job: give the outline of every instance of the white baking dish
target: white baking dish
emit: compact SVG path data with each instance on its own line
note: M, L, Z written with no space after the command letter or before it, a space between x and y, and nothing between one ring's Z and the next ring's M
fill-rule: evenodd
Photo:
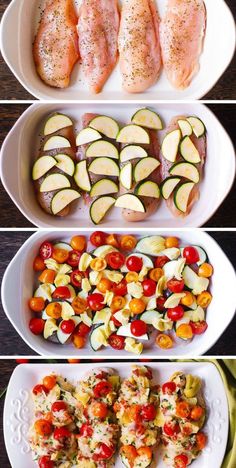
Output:
M78 350L71 343L65 346L46 341L40 336L33 335L28 328L30 313L28 306L28 301L36 288L37 282L32 267L34 259L42 242L46 240L53 241L69 240L77 231L62 231L58 232L48 231L36 233L25 242L9 265L4 275L2 283L2 303L6 314L18 333L29 346L41 355L62 356L69 355L73 356L94 357L128 357L132 358L132 354L125 351L118 352L110 347L94 352L88 342L85 348ZM214 268L214 273L211 283L211 292L213 296L213 300L208 309L207 314L208 329L203 335L197 336L188 344L181 339L173 349L167 351L159 349L151 341L144 345L144 356L152 355L157 357L162 356L197 356L206 352L219 338L234 317L236 300L236 275L232 265L216 242L206 232L197 230L187 231L178 231L172 230L171 234L180 238L183 245L193 244L201 246L205 249ZM170 231L158 230L153 230L152 234L170 235ZM141 232L143 237L151 234L150 230ZM84 234L91 235L86 230Z
M133 100L137 99L160 100L198 99L205 95L216 83L229 65L235 50L235 25L233 17L225 1L221 0L205 0L207 12L207 27L203 53L200 60L201 68L189 88L183 91L174 90L163 72L157 84L144 93L134 95L123 92L121 85L121 77L118 64L107 83L102 93L94 96L89 92L80 66L76 64L72 77L70 87L64 90L59 90L55 88L51 88L43 83L36 72L32 54L32 45L37 29L39 18L40 8L46 0L12 0L3 17L1 29L1 49L3 57L18 80L29 92L39 99L66 100L86 100L90 99L103 100ZM167 0L156 0L160 16L164 15ZM74 0L77 6L82 0ZM12 32L17 40L12 40Z
M88 210L81 199L75 204L72 212L65 218L52 216L44 212L37 203L31 178L31 172L34 160L37 155L40 140L39 135L45 118L51 113L61 111L69 115L74 119L77 129L80 124L81 116L86 112L92 112L109 115L123 123L128 123L132 115L141 106L130 103L117 105L109 104L44 104L36 103L24 112L10 132L2 146L0 166L0 172L3 184L13 201L23 214L35 225L41 227L56 227L60 228L71 227L93 227ZM198 227L202 225L211 217L221 204L231 188L235 177L235 152L231 140L220 123L211 111L205 106L199 103L173 104L160 103L152 108L159 113L167 126L173 116L181 114L196 115L203 120L207 129L207 144L208 148L203 180L200 188L201 198L195 205L190 215L185 218L174 218L163 201L156 212L144 222L135 223L137 227L145 226L147 228L156 226L167 227ZM122 227L127 228L134 225L123 220L120 208L113 208L102 224L102 227ZM163 132L160 132L160 142L163 137Z
M31 391L33 387L41 381L44 376L54 372L73 382L83 379L85 373L102 365L96 364L79 364L75 365L63 364L34 364L19 365L13 373L9 383L4 406L4 437L9 458L13 468L21 468L25 466L29 468L35 468L36 464L32 460L32 456L27 437L28 431L34 420L34 412ZM207 420L204 430L208 438L208 444L198 459L193 462L193 468L220 468L224 457L227 441L229 426L228 404L224 386L220 375L216 367L211 363L202 361L200 362L187 362L181 363L175 362L169 363L154 362L149 365L153 371L154 381L159 384L166 382L175 371L182 371L198 376L203 380L204 392L207 408ZM128 363L112 363L110 367L117 371L122 379L127 378L130 374L132 366ZM158 457L151 466L161 468L167 467L162 461L158 447L156 453ZM117 456L115 467L122 468L123 464Z

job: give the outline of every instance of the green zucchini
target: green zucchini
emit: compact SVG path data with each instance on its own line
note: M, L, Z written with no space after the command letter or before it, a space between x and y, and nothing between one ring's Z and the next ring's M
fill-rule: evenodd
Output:
M90 208L90 217L93 223L95 224L99 224L103 219L107 213L114 204L115 202L115 198L110 196L102 196L94 201L91 205Z
M148 128L156 130L162 130L163 128L163 124L159 115L155 112L147 108L144 108L139 110L133 115L131 119L132 123Z
M134 178L136 183L148 178L150 174L154 171L160 166L160 162L155 158L151 157L147 157L137 162L134 169Z
M187 211L188 203L191 192L195 184L192 182L186 182L182 184L176 189L174 196L174 201L176 208L180 211L184 213Z
M183 177L195 183L198 183L200 179L199 171L198 170L194 164L187 162L179 162L175 164L170 168L169 173L173 176L178 176Z
M196 164L202 161L199 153L197 149L188 135L181 141L180 146L180 152L183 158L188 162Z
M166 200L170 197L173 192L180 181L181 179L178 177L167 177L162 183L160 187L162 197Z
M160 197L160 190L158 186L159 185L154 182L150 181L142 181L136 186L135 190L135 194L136 194L139 196L150 197L159 199Z

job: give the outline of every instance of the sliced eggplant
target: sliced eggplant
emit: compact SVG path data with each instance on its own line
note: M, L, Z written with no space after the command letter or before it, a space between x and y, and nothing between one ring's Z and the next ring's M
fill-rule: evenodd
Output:
M193 132L192 126L190 124L187 120L180 119L182 120L178 120L178 124L180 128L182 135L182 137L189 136L191 136Z
M43 132L45 136L52 134L62 129L73 125L73 123L71 119L67 116L63 114L55 114L48 118L44 127L44 131Z
M183 177L193 182L198 183L200 179L199 171L198 170L194 164L186 162L181 162L174 165L173 165L169 171L172 176L178 176Z
M181 141L180 146L180 152L183 158L188 162L196 164L200 162L201 160L200 154L190 138L187 136Z
M94 201L91 205L90 208L90 217L93 223L95 224L99 224L113 205L114 205L115 201L115 198L111 196L102 196Z
M124 194L117 198L116 202L115 203L115 207L123 208L133 210L131 211L143 212L143 214L146 210L145 206L141 200L140 199L140 198L133 194Z
M73 161L68 155L62 154L57 154L55 157L56 161L57 159L57 163L56 167L62 171L70 176L73 176L75 169L75 165Z
M163 124L161 119L159 115L153 111L147 108L145 108L138 110L132 117L131 121L135 124L148 128L156 130L162 130L163 128Z
M88 192L91 190L91 185L88 172L87 169L87 165L86 160L83 160L78 163L77 163L74 176L74 179L78 187L82 190Z
M192 190L195 184L192 182L186 182L180 185L175 192L174 197L174 202L177 209L184 213L187 211L189 197Z
M32 178L33 180L37 180L43 176L45 174L53 167L57 164L57 161L51 156L43 156L39 158L34 164L32 172Z
M179 146L181 139L181 132L178 128L166 135L162 143L162 148L161 148L164 158L171 162L175 162L178 152Z
M132 163L129 162L122 167L120 173L120 182L125 189L130 190L132 186Z
M170 197L173 192L178 184L181 180L181 178L177 177L167 177L162 183L160 188L161 190L162 197L166 200Z
M148 154L146 150L142 147L137 145L127 145L121 150L120 157L120 162L124 162L129 161L133 159L140 158L144 158L148 156Z
M160 162L155 158L151 157L147 157L147 158L142 159L135 165L134 172L134 176L135 182L139 182L149 177L150 174L160 166Z
M56 193L52 200L51 205L51 210L54 215L56 215L72 202L77 199L81 196L76 190L70 189L63 189Z
M86 151L86 157L94 158L97 157L107 157L115 159L119 159L119 154L117 148L112 143L105 140L99 140L90 144Z
M116 139L117 136L119 132L119 126L117 122L112 118L107 116L98 116L91 120L90 124L89 122L89 127L93 128L107 137L111 139Z
M160 190L157 183L150 181L143 181L145 182L141 182L136 186L135 191L135 193L139 196L149 197L156 198L160 198Z
M150 138L148 133L146 130L139 126L134 124L129 124L121 129L117 137L117 142L125 144L149 144L150 142Z
M69 179L65 176L61 174L57 173L46 176L40 187L40 192L48 192L58 190L63 188L67 188L71 186Z
M93 186L90 192L90 197L96 197L109 194L116 193L118 192L118 187L116 183L115 185L115 182L109 179L104 179L106 178L99 180L93 185Z
M49 151L54 149L63 148L70 148L71 146L70 141L67 139L61 136L53 136L49 138L44 145L43 150L44 151Z
M78 134L76 138L76 145L78 146L90 143L94 141L102 139L102 137L100 133L98 131L88 127L81 130Z
M194 133L197 138L199 138L203 136L206 132L206 128L203 122L199 118L192 116L194 117L191 117L187 118L187 120L190 124L192 127Z
M119 176L119 167L117 163L111 158L104 157L100 157L93 160L88 169L90 173L91 172L98 175L111 176Z

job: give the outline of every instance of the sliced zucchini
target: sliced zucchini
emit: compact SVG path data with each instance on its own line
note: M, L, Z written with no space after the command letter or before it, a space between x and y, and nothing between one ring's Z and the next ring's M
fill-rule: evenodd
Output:
M138 338L134 336L131 331L131 323L128 323L130 324L120 326L117 331L117 335L121 336L135 338L135 339ZM148 334L144 334L138 337L139 340L143 340L147 341L149 339Z
M88 127L81 130L78 134L76 138L76 145L78 146L90 143L94 141L102 139L102 137L100 133L98 131Z
M136 256L141 259L142 259L143 265L145 267L149 268L153 268L154 266L153 262L150 257L142 253L136 252L135 255ZM129 271L125 264L124 266L121 267L121 271L123 272L127 272ZM127 256L126 260L133 255L134 254Z
M112 118L107 116L98 116L91 120L90 124L89 122L89 127L93 128L107 137L111 139L116 139L117 136L119 132L119 126L117 122Z
M122 167L120 173L120 182L125 189L130 190L132 186L132 163L129 162Z
M33 180L37 180L43 176L45 174L53 167L57 164L57 161L51 156L43 156L39 158L34 164L32 172L32 178Z
M74 179L78 187L82 189L84 191L89 192L91 189L91 185L88 172L87 169L87 165L86 160L83 160L78 163L77 163L74 176Z
M102 331L104 324L100 324L93 328L93 329L90 335L89 342L90 340L90 344L93 350L96 351L100 349L104 344L104 343L102 339L103 336ZM105 336L104 339L105 341Z
M116 183L109 179L101 179L94 184L90 192L90 197L95 197L108 194L117 193L118 191L118 187Z
M190 124L187 120L178 120L178 124L180 128L182 135L182 137L189 136L191 136L193 132L192 126Z
M196 282L198 279L199 278L197 274L187 265L184 269L183 272L183 277L185 284L189 289L193 290L195 286Z
M45 136L52 134L62 129L73 125L73 123L71 119L67 116L63 114L57 113L59 114L55 114L48 118L44 127L44 131L43 132Z
M153 111L147 108L144 108L139 110L133 115L131 119L132 123L148 128L156 130L162 130L163 128L163 124L159 115Z
M52 174L46 177L40 187L40 192L48 192L58 190L63 188L67 188L71 186L69 179L65 176L61 174L57 173L56 174Z
M147 157L147 158L142 159L135 165L134 172L134 176L135 182L139 182L149 177L150 174L154 171L160 166L160 162L155 158L151 157Z
M157 310L149 310L144 312L140 315L140 320L144 321L147 324L151 325L164 315L160 314Z
M139 240L136 246L136 250L144 254L154 256L158 256L159 252L163 251L165 248L165 240L163 237L156 235L152 235L154 236L148 236L143 238Z
M201 160L200 154L190 138L190 137L187 136L181 141L180 146L180 152L183 158L188 162L196 164L200 162Z
M107 157L115 159L119 159L119 154L117 149L115 145L112 144L112 143L105 140L98 140L90 144L86 151L86 157L92 157L90 158L99 157Z
M193 116L194 117L191 117L187 118L187 120L190 124L192 127L194 133L197 138L202 137L206 132L206 128L203 122L198 118Z
M172 176L178 176L183 177L190 180L195 183L198 183L200 179L199 171L198 170L194 164L187 162L181 162L174 164L169 171Z
M161 190L162 197L166 200L170 197L176 187L177 186L181 179L177 177L167 177L162 183L160 188Z
M73 161L68 155L62 154L57 154L55 157L56 161L57 159L57 163L56 167L70 176L73 176L75 169L75 165Z
M150 138L148 133L146 130L139 126L134 124L129 124L121 129L117 137L117 142L127 144L149 144L150 142Z
M197 263L198 266L201 266L203 263L208 262L208 256L206 252L202 247L195 245L192 246L197 250L197 251L199 255L199 261ZM180 248L181 255L183 256L183 254L184 248Z
M160 190L158 186L159 185L154 182L150 181L143 181L145 182L141 182L136 186L135 191L135 193L139 196L149 197L156 198L160 198Z
M63 148L70 148L71 146L70 141L67 139L61 136L53 136L49 138L44 145L43 150L44 151L49 151L54 149Z
M140 158L144 158L148 156L148 154L146 150L140 146L136 145L127 145L121 150L120 155L120 162L124 162L129 161L133 159Z
M88 171L98 175L113 176L119 176L119 167L117 163L111 158L104 157L100 157L93 160L91 164L89 166Z
M63 242L59 242L59 243L54 244L54 248L57 249L62 249L64 250L69 251L73 250L71 246L67 243Z
M181 131L178 129L167 134L163 140L161 150L164 158L171 162L175 162L178 152L180 142L181 138Z
M91 219L94 224L99 224L110 209L114 204L115 202L115 198L110 196L102 196L94 201L91 205L90 208L90 217Z
M142 212L144 213L146 210L145 206L141 200L136 195L130 194L124 194L117 198L116 202L115 203L115 207L124 208L129 209L133 211Z
M174 202L177 209L184 213L187 211L188 203L189 198L192 190L195 184L192 182L186 182L182 184L181 184L179 188L176 189L174 196Z
M57 214L72 202L77 199L81 196L76 190L70 189L65 189L61 190L57 193L54 196L51 203L51 210L54 215L56 215Z

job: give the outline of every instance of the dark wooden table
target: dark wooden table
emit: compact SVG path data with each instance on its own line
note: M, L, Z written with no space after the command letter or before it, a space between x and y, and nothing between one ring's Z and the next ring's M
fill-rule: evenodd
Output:
M0 72L1 82L0 95L0 99L13 100L34 100L35 98L28 93L21 85L16 79L3 60L2 56L0 56ZM236 74L236 55L232 61L225 73L214 87L203 99L216 100L232 100L236 99L236 82L235 78ZM236 5L235 0L226 0L226 2L230 8L235 18L236 18ZM6 8L10 2L9 0L0 0L0 19ZM217 59L217 53L216 56Z
M19 211L9 197L0 182L0 196L1 218L0 223L1 227L31 227L33 226ZM236 183L235 183L229 195L218 210L211 219L207 222L206 226L211 227L236 227L236 216L235 212L236 200ZM0 104L0 119L1 123L0 130L0 146L17 119L29 105L23 104ZM209 105L209 107L215 114L221 122L233 140L236 149L236 135L235 131L236 113L236 106L232 104L225 104Z

